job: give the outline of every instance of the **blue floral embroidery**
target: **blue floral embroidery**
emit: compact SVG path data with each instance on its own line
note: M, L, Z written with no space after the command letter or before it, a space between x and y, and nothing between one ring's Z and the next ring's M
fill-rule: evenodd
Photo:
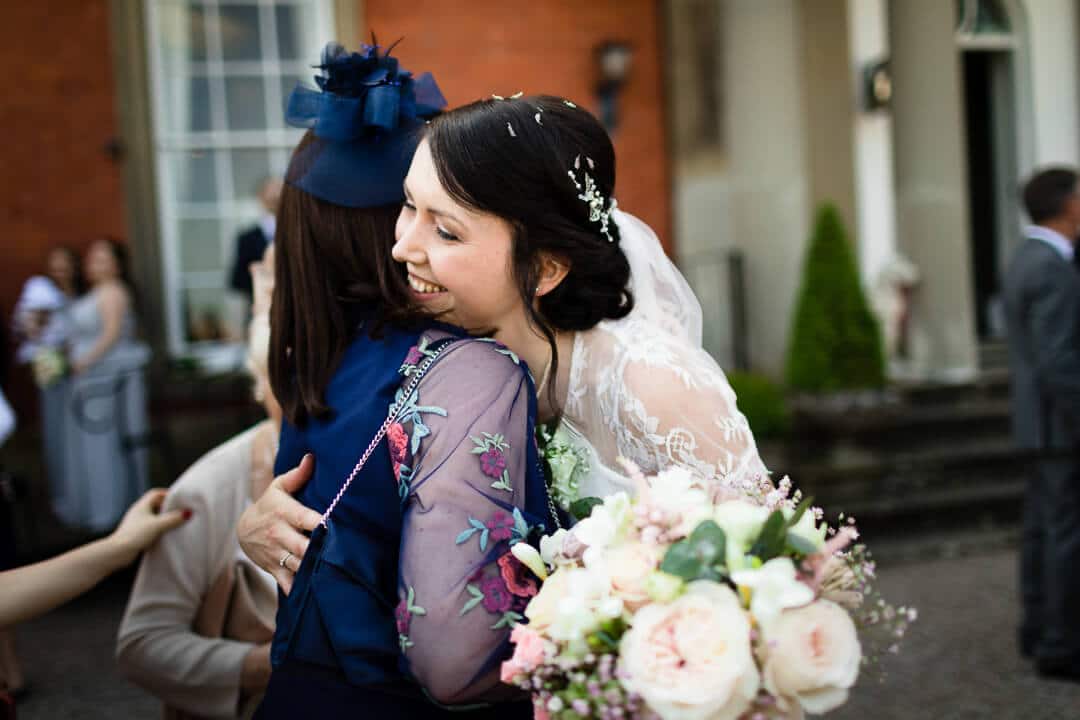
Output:
M418 405L419 399L419 390L414 390L408 399L404 399L404 389L399 388L395 394L394 402L402 411L399 418L402 423L412 422L412 431L410 452L415 455L419 448L421 440L430 434L430 430L423 421L421 413L435 414L446 418L448 414L445 409L435 406L424 406Z
M520 365L520 357L511 350L509 348L493 338L475 338L479 341L494 344L496 352L503 354L511 358L515 365Z
M425 336L421 336L418 344L410 349L406 357L398 371L402 376L409 377L416 370L424 357L430 357L435 354L429 348L431 342L429 338Z

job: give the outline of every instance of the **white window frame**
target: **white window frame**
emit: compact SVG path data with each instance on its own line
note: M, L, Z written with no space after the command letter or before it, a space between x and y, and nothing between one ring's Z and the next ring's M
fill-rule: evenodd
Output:
M255 201L237 201L233 185L231 150L249 149L268 150L271 173L283 173L290 153L304 131L285 127L235 131L227 128L225 78L239 76L276 78L263 84L266 117L282 113L284 91L276 77L295 74L310 83L322 44L334 37L334 0L145 0L155 175L157 182L166 335L169 353L174 356L187 355L202 359L206 365L226 369L236 364L242 353L234 342L188 340L185 319L186 290L226 288L235 249L235 232L245 225L241 218L253 223L259 211ZM159 41L163 11L178 6L197 6L216 11L208 14L206 61L187 61L176 75L166 76L163 43ZM259 13L263 58L253 61L224 60L217 9L228 6L253 6L271 9ZM170 131L166 122L170 88L196 74L209 78L211 131ZM180 202L170 160L176 152L213 150L217 190L213 202ZM179 223L188 220L207 219L219 221L221 271L185 271L181 264ZM282 5L309 7L312 14L302 44L300 60L280 60L273 7Z

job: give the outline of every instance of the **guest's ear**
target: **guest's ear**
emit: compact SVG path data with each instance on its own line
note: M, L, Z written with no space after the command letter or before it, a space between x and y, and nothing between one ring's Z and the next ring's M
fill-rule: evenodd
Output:
M539 263L539 270L535 295L540 298L558 287L567 275L570 269L570 264L567 259L548 254L542 254Z

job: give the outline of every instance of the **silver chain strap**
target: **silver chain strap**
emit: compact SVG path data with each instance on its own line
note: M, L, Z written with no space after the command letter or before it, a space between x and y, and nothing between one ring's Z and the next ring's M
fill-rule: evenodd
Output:
M423 377L438 358L453 342L449 340L431 354L427 356L421 365L416 368L410 376L408 383L404 388L402 396L403 405L399 407L396 401L390 405L387 417L367 448L351 472L320 520L322 527L327 528L327 522L331 514L344 495L351 484L377 447L389 429L399 418L402 411Z

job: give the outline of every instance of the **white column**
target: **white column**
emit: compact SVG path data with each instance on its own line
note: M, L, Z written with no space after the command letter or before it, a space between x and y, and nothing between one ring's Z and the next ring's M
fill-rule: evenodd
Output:
M893 162L893 132L891 115L887 112L860 112L855 114L853 134L856 196L856 238L861 276L865 287L873 287L878 273L896 250L896 216ZM862 70L867 64L887 58L889 54L887 0L848 0L848 26L853 88L852 102L861 103Z
M1028 21L1029 43L1031 63L1030 74L1034 107L1035 165L1058 164L1075 164L1080 161L1080 139L1078 135L1078 91L1077 21L1075 0L1026 0L1025 7Z

